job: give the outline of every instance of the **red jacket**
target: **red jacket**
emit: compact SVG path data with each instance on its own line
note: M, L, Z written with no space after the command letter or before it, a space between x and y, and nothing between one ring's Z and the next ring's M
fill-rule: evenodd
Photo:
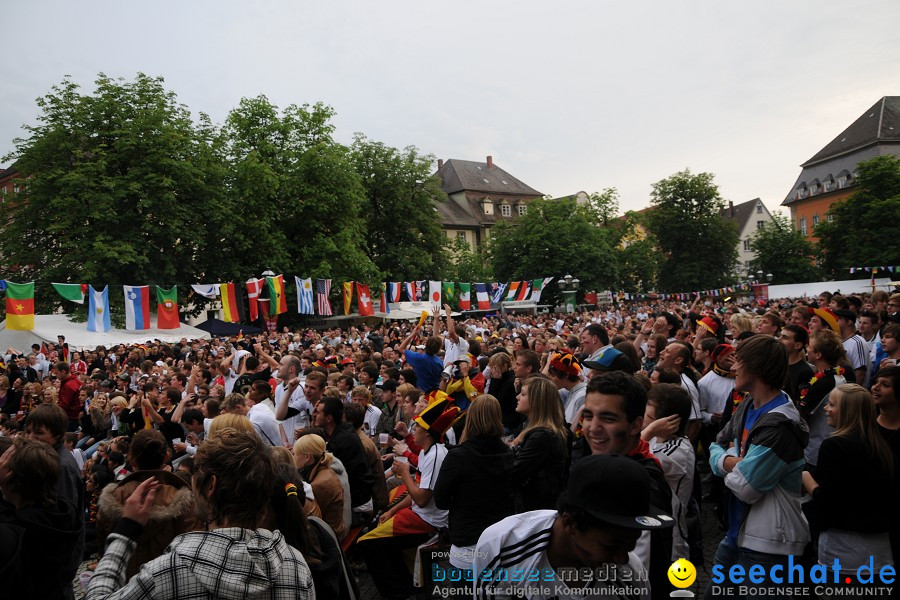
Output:
M77 377L67 376L61 380L61 385L58 398L58 404L66 413L69 420L78 420L79 414L83 409L78 400L79 391L82 386Z

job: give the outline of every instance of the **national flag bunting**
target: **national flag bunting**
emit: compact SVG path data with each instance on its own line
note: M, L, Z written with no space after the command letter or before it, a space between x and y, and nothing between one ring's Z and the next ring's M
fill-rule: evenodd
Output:
M353 293L353 286L354 282L343 282L343 298L344 314L349 316L352 301Z
M316 295L318 311L321 316L332 316L332 310L329 297L331 286L331 279L316 279Z
M507 293L505 299L507 301L512 301L516 299L517 295L521 282L515 281L517 282L512 282L508 284Z
M295 277L295 281L297 288L297 292L298 314L303 314L314 315L314 307L312 283L311 278L302 279L296 276Z
M243 299L239 290L234 283L224 283L219 285L219 294L221 298L223 317L223 321L231 323L240 323L243 319Z
M424 301L425 297L426 289L428 286L428 280L422 280L417 282L416 295L416 301Z
M471 292L471 283L459 283L459 308L462 310L470 310L471 308L470 292Z
M284 281L283 275L278 275L274 277L266 277L266 283L268 288L270 304L269 305L269 316L273 317L287 312L287 308Z
M456 293L455 295L455 287L454 282L442 282L442 289L443 303L453 305L455 302Z
M490 299L488 293L486 283L475 283L477 306L479 310L490 310Z
M51 283L54 288L64 299L80 304L84 304L85 294L87 290L87 285L85 284Z
M157 304L157 329L176 329L180 327L177 299L177 286L173 286L170 290L166 290L160 286L156 286Z
M263 279L250 278L246 283L248 295L249 317L250 321L253 322L259 318L259 313L258 300L262 289Z
M149 286L133 286L125 285L123 288L125 303L125 328L128 330L145 330L151 328L150 313L150 297Z
M391 282L387 284L388 302L392 303L396 303L400 301L401 293L401 288L402 286L400 282Z
M552 281L552 278L545 278L541 279L537 279L533 280L532 284L532 288L531 301L536 303L540 302L543 287L551 281Z
M192 284L191 287L194 292L208 299L216 299L220 293L220 284Z
M361 316L374 316L374 309L368 284L356 283L357 293L357 298L358 314Z
M504 295L509 284L492 283L493 295L491 299L493 304L500 303L503 299Z
M88 289L88 309L87 330L93 332L105 332L111 329L109 310L108 286L106 286L100 291L95 290L91 285Z
M518 301L522 301L527 300L530 295L531 289L531 281L524 281L520 284L516 299Z
M442 303L441 300L441 281L437 281L429 280L428 285L428 301L434 306L440 307Z
M389 314L390 310L388 294L388 289L391 284L382 284L382 291L380 301L380 312L387 314ZM399 294L399 285L398 287L398 296Z
M407 299L407 301L413 302L416 301L416 282L404 282L402 286Z
M19 284L7 280L6 297L6 328L12 330L34 330L34 282Z

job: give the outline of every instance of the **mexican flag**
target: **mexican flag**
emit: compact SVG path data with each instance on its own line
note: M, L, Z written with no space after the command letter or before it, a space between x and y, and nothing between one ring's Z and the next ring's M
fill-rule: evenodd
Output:
M6 298L6 328L10 330L32 330L34 327L34 282L22 284L7 281Z
M157 285L157 329L176 329L180 327L177 299L177 286L173 286L173 288L166 290Z
M85 299L85 294L87 290L87 284L52 283L51 284L58 293L65 299L76 303L83 304Z

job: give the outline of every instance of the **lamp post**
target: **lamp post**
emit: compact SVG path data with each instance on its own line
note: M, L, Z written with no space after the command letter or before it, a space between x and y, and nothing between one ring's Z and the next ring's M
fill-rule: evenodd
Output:
M580 286L580 282L577 278L573 278L569 273L567 275L559 279L557 283L562 294L566 313L574 313L576 304L576 293Z

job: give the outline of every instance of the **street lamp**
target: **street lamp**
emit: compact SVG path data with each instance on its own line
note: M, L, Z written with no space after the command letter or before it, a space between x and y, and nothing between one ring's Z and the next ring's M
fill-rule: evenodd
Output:
M558 280L558 285L563 297L563 303L567 313L575 313L576 297L576 293L580 286L580 282L577 278L573 278L570 274L568 274Z

